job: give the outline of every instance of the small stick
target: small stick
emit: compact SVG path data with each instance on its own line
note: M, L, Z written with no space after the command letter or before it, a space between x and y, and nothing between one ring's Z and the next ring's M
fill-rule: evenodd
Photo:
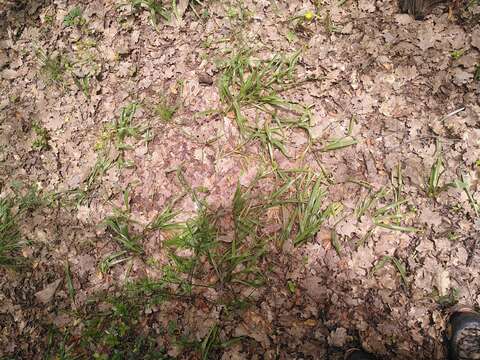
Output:
M442 122L449 118L450 117L451 117L465 110L465 107L461 107L463 108L460 108L446 115L439 120L441 122Z

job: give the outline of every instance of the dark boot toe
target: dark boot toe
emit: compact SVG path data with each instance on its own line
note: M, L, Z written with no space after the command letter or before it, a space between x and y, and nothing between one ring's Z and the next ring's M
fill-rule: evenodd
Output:
M450 318L447 330L447 334L449 349L449 358L452 360L480 360L480 314L473 311L460 311L452 314Z

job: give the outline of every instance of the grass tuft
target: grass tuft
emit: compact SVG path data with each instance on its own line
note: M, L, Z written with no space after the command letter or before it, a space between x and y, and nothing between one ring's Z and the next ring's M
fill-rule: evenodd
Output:
M114 121L113 125L110 129L115 137L115 145L118 150L124 150L132 148L124 142L129 137L137 137L143 133L144 133L146 129L144 129L139 125L134 125L133 120L138 107L137 103L132 103L122 108L120 116Z
M135 222L130 218L130 209L129 202L130 190L128 187L123 192L124 208L115 208L113 214L105 219L104 223L112 234L115 241L121 246L123 250L136 254L143 254L143 249L139 242L142 238L142 235L134 233L132 226Z
M13 266L18 264L18 258L15 253L21 247L20 237L20 233L17 225L16 216L13 209L14 203L12 199L8 198L1 198L0 201L0 266Z
M155 105L154 109L154 113L162 122L167 123L171 122L178 109L178 105L171 105L166 99L162 99Z
M142 246L138 243L141 237L137 235L133 235L131 228L131 220L127 217L121 214L107 217L104 222L107 227L113 235L113 239L125 250L133 253L139 254L143 253Z
M399 274L401 278L402 281L407 288L408 286L408 281L406 273L405 266L401 260L394 256L385 256L379 260L372 270L371 273L373 275L386 265L388 262L392 263Z
M149 127L133 123L138 106L135 102L121 108L120 116L111 123L106 126L99 137L94 147L95 151L99 152L96 162L80 188L73 190L77 204L83 204L98 186L101 179L106 173L110 169L116 164L120 167L129 167L134 165L133 163L125 160L125 152L133 147L126 142L132 137L137 138L142 137L144 141L151 140ZM118 151L113 151L113 147Z
M183 225L180 223L172 221L179 213L178 211L174 211L172 205L167 205L161 212L157 214L151 222L147 225L147 229L152 231L163 230L174 230L183 229Z
M282 97L280 93L297 85L294 76L295 70L300 54L300 50L290 56L275 55L269 61L261 61L252 58L252 49L242 49L234 54L222 67L223 72L219 82L219 91L221 99L227 106L226 112L233 111L236 122L242 134L247 134L250 126L244 113L245 109L256 109L266 114L270 114L280 111L293 113L299 116L305 113L306 108L296 102Z
M159 16L165 20L170 20L170 13L160 0L128 0L133 9L138 10L143 9L147 11L150 15L150 20L153 27L155 28L157 27Z
M35 132L36 136L32 145L33 150L39 150L39 151L51 149L49 143L50 137L48 132L44 127L43 128L39 122L33 122L32 127L33 131Z
M22 183L13 183L12 188L15 195L0 197L0 266L9 267L19 267L25 264L24 258L18 255L19 250L24 243L21 239L21 235L18 222L24 217L27 212L32 211L46 204L46 198L41 195L36 185L31 186L25 191L21 191Z
M356 245L363 246L367 240L374 232L377 227L379 227L395 231L411 233L419 232L421 230L412 226L404 225L416 210L409 208L408 201L403 195L403 177L400 165L398 165L395 171L392 172L391 179L391 187L381 187L377 192L371 189L368 193L358 204L355 211L358 221L364 216L369 216L373 221L373 225Z
M336 216L342 209L342 205L338 203L332 203L325 207L324 200L327 194L327 190L323 184L323 179L320 177L313 183L313 177L308 176L304 179L304 183L301 185L305 190L299 193L297 212L298 220L298 232L295 237L294 241L294 245L297 246L302 244L314 237L324 223L329 217ZM312 187L309 186L314 183Z
M48 54L42 50L40 48L36 53L36 54L41 66L40 71L47 79L49 81L61 85L65 80L65 75L67 70L68 64L65 58L60 55L53 56Z
M440 186L440 177L445 173L445 168L440 148L437 142L437 153L436 158L431 168L430 173L428 180L427 187L427 195L434 198L442 191L446 188Z

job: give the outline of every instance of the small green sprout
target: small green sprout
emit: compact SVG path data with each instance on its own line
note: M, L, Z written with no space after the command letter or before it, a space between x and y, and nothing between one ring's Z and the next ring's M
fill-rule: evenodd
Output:
M35 150L48 150L50 147L48 142L50 139L50 137L47 130L41 126L41 124L37 122L33 122L32 127L32 128L36 135L36 137L31 147Z
M82 17L82 11L80 7L75 7L70 10L70 11L64 18L63 22L65 27L80 26L84 24L85 24L86 20Z
M293 294L295 294L296 290L296 285L293 281L289 280L287 282L287 287L289 291Z
M450 54L452 58L452 59L457 60L464 55L465 51L464 49L458 49L460 50L455 50L450 53Z
M428 187L427 192L428 196L435 198L442 189L440 185L440 179L445 171L445 167L440 153L432 165L428 182Z

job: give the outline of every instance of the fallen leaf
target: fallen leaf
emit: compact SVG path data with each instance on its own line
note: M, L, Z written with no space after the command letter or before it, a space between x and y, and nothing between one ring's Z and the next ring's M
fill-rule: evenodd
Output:
M338 347L343 347L350 337L347 335L347 331L344 327L340 327L332 331L328 337L328 343L333 346Z
M40 303L46 304L50 302L53 298L56 291L62 280L60 279L59 279L49 284L42 290L35 293L35 296Z
M479 50L480 50L480 27L476 26L478 27L471 33L471 45Z
M20 74L16 71L11 69L6 69L1 72L1 77L4 79L8 80L12 80L18 77L19 75Z
M442 218L439 214L434 212L428 207L427 207L422 210L422 211L419 218L419 221L433 227L439 226L442 222Z

